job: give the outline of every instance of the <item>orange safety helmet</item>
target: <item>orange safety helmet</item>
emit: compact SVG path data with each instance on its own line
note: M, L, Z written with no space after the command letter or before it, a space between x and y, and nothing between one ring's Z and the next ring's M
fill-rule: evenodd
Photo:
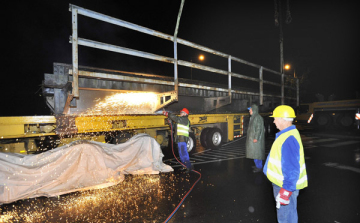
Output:
M184 108L180 111L181 112L179 113L184 112L188 115L189 115L189 110L186 108Z

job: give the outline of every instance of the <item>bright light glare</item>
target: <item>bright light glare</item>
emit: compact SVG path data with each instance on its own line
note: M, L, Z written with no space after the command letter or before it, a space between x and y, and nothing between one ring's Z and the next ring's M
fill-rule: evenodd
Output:
M103 100L98 102L95 106L95 108L90 109L89 113L96 114L147 114L151 114L156 105L157 101L157 95L151 92L141 93L143 92L137 93L131 92L129 93L120 93L108 96Z
M140 105L144 103L148 103L150 101L156 101L156 94L152 93L127 93L123 94L116 94L106 98L106 101L102 104L108 105L112 104L116 104L120 103L121 104L136 105Z
M203 55L200 55L199 58L199 60L203 61L205 58Z
M289 70L290 69L290 65L288 64L287 63L284 67L285 70Z

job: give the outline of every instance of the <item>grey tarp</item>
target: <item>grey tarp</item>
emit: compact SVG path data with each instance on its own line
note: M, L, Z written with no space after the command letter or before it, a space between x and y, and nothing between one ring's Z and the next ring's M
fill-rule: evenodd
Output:
M17 200L42 196L50 197L77 191L99 188L110 186L120 183L124 178L124 174L159 174L159 172L168 172L173 171L172 167L162 162L163 154L159 145L155 139L145 134L139 134L129 139L126 143L115 145L89 141L79 141L39 154L26 155L10 153L0 153L0 204L13 202Z

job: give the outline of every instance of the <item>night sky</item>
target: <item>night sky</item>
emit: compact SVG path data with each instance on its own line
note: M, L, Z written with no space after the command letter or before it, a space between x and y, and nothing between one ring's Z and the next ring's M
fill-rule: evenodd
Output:
M71 12L69 12L69 3L162 32L173 36L181 0L148 0L88 1L82 0L65 1L55 0L47 1L5 1L1 15L2 27L2 74L1 89L4 100L0 112L0 116L51 115L41 95L41 84L45 73L52 73L53 62L71 63L71 46L69 39L71 32ZM358 79L359 75L359 8L356 1L297 1L289 0L292 20L290 24L283 23L284 47L284 61L292 65L292 69L286 73L293 76L294 71L303 81L301 101L316 101L315 93L322 94L326 100L333 93L336 99L350 99L359 97L360 88ZM184 6L179 28L178 37L234 56L279 71L280 62L279 41L279 29L274 22L274 0L243 1L186 0ZM107 24L79 15L79 37L135 49L166 56L173 57L173 44L169 41L156 38L145 34L139 34L125 28ZM142 72L169 76L173 76L173 65L105 52L79 46L79 65L120 70ZM190 61L198 55L198 51L179 47L179 59ZM205 54L207 58L205 65L226 70L226 63ZM190 78L189 72L184 70L178 77ZM281 0L282 10L286 11L286 0Z

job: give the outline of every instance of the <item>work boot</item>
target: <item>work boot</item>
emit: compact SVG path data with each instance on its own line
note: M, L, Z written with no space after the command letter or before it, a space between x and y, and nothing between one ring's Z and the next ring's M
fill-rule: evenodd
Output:
M190 167L186 169L186 173L188 173L194 169L194 165L192 163Z
M254 168L253 171L255 173L261 172L263 170L259 168Z
M185 167L183 167L179 169L181 173L182 172L186 172L188 169Z

